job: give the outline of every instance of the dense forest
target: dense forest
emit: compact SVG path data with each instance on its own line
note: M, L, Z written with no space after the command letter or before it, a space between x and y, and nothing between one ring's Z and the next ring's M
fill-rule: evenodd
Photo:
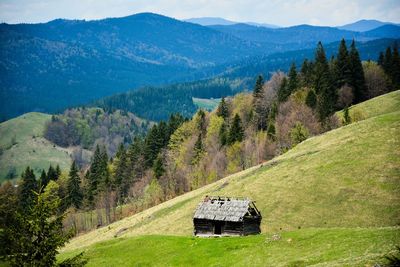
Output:
M57 215L69 210L68 216L61 219L65 228L72 229L75 234L108 224L111 222L217 180L225 176L266 161L277 155L284 153L309 137L360 119L356 116L349 116L348 108L352 105L400 87L400 60L397 46L389 47L380 54L378 62L368 61L362 63L354 40L349 47L343 39L335 56L330 58L327 57L322 43L318 43L313 60L307 58L298 69L294 62L287 74L280 72L273 73L268 81L264 81L263 75L258 77L251 93L240 93L233 97L223 98L217 109L211 112L200 110L189 120L178 114L171 115L167 121L152 125L145 136L136 135L129 145L122 138L114 157L110 157L108 150L104 145L96 144L95 139L84 144L95 147L90 167L80 169L74 160L68 173L62 173L56 168L51 168L37 179L29 167L24 171L18 188L12 187L10 183L3 184L0 190L7 193L1 202L5 220L1 220L1 228L7 228L15 219L8 211L12 205L17 205L21 215L25 212L31 216L30 207L34 206L37 198L33 191L44 190L48 197L58 199ZM106 114L99 109L82 109L69 111L60 117L55 117L51 123L67 123L63 119L74 118L76 123L90 113L99 113L97 119ZM344 109L343 120L337 117L334 112ZM11 237L8 233L1 235L2 241L8 241ZM90 129L92 120L97 120L95 115L86 121ZM117 111L116 117L131 118ZM84 135L78 135L80 143L85 139ZM105 121L112 121L112 116ZM67 115L70 111L73 115Z
M239 87L226 79L220 78L189 83L183 83L159 87L147 87L137 90L108 97L97 101L92 104L93 106L100 107L108 111L112 111L118 109L128 111L146 119L154 121L167 120L171 114L178 113L186 117L190 117L195 113L197 109L192 100L192 97L205 98L218 98L229 95L233 95L237 91Z
M235 95L236 93L251 91L259 73L266 79L270 78L274 70L279 70L287 72L293 62L298 66L301 66L305 58L309 58L313 57L314 49L303 49L305 50L289 51L263 56L256 56L222 65L213 68L213 72L216 76L212 78L192 82L175 84L166 86L146 87L115 95L110 96L96 101L88 106L97 106L109 110L119 109L131 112L142 118L155 121L167 120L170 114L179 113L187 117L191 116L197 111L192 102L192 97L203 98L217 98ZM395 43L395 39L382 39L357 44L361 60L378 60L378 52ZM337 53L340 42L333 42L324 47L326 55L329 59Z

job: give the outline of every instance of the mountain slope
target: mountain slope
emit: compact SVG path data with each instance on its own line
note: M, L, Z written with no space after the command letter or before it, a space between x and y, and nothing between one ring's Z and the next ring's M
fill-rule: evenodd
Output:
M237 22L217 17L202 17L198 18L193 18L182 20L184 21L197 24L204 26L219 25L231 25L240 23L238 22ZM271 24L264 23L248 22L244 22L245 24L262 27L271 28L279 28L279 26Z
M241 39L264 44L273 52L308 48L309 47L314 47L316 43L320 41L325 44L337 41L343 38L347 40L366 41L383 38L400 38L400 27L395 25L385 25L372 30L361 33L332 27L315 26L307 25L301 25L283 28L274 29L270 29L263 27L258 27L240 23L242 24L224 25L213 25L208 27L237 37Z
M287 71L292 63L295 61L298 71L305 58L310 59L314 57L315 49L313 45L313 48L293 51L288 51L260 57L257 56L235 62L222 65L218 68L214 68L214 77L209 79L205 79L187 83L183 83L154 87L147 87L134 90L100 99L91 105L105 108L106 110L118 109L129 111L143 118L156 121L163 120L167 120L170 115L177 112L185 116L189 117L195 113L196 109L191 98L220 98L226 96L233 95L241 91L252 91L257 74L262 74L267 80L275 70ZM391 46L396 41L392 39L380 39L367 42L356 43L362 60L376 60L380 51L384 51L387 46ZM328 58L336 54L339 46L339 42L324 45Z
M359 21L341 26L337 27L337 28L345 30L361 32L369 31L388 24L393 24L389 22L384 22L376 20L359 20Z
M71 163L70 151L54 145L43 137L45 125L51 119L51 115L41 113L31 112L0 124L0 147L1 151L0 156L0 183L7 178L11 179L19 177L22 172L28 165L35 171L36 175L39 175L42 169L47 169L51 164L54 166L59 165L64 170L68 169Z
M201 78L205 74L195 70L262 53L262 46L195 24L183 22L163 16L149 13L143 13L125 17L91 21L67 20L57 20L40 24L0 24L0 118L5 119L31 111L44 111L49 112L60 111L66 107L85 103L104 96L146 85L155 85Z
M384 228L358 228L350 229L340 228L318 229L303 229L290 232L284 232L280 234L281 239L277 240L268 235L226 238L201 238L174 236L142 236L130 238L119 238L88 247L84 251L84 257L89 259L88 266L222 266L356 266L365 267L385 263L383 256L390 252L395 252L394 247L400 240L400 227L386 227ZM61 254L60 259L76 255L80 250Z
M261 228L263 233L270 234L274 232L317 227L321 228L344 227L348 228L361 227L377 227L394 226L400 224L400 174L398 166L400 165L400 140L395 137L400 135L400 105L396 105L396 111L372 117L306 140L284 154L271 161L225 178L199 189L173 199L154 207L105 227L73 239L65 250L70 250L113 238L118 231L122 231L122 237L149 234L192 235L192 215L197 205L205 195L247 196L254 199L263 216ZM398 97L400 90L393 94L385 95L386 98ZM384 97L371 100L380 103Z

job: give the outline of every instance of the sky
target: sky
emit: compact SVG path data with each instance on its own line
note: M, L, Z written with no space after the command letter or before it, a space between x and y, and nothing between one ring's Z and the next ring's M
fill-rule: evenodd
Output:
M109 17L120 17L142 12L152 12L180 19L199 17L222 17L233 21L267 23L282 26L289 26L303 24L334 26L342 25L362 19L372 19L400 23L400 0L300 0L296 1L288 0L160 0L28 0L0 0L0 22L13 23L19 23L24 22L29 23L46 22L58 18L91 20Z

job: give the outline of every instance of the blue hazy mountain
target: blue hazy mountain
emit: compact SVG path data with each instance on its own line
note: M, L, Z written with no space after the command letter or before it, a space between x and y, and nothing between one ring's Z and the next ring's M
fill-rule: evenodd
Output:
M352 23L337 27L337 28L345 30L361 32L369 31L388 24L396 24L394 23L388 22L384 22L377 20L367 20L363 19L365 20L360 20L353 23Z
M240 22L233 21L218 17L202 17L198 18L192 18L184 20L184 21L197 24L204 26L219 25L232 25L237 24ZM269 28L279 28L279 26L271 24L264 23L250 22L244 22L244 24L248 24L248 25L264 27Z
M101 97L141 86L167 83L201 78L202 75L193 77L194 70L209 67L261 53L265 50L260 45L205 27L150 13L143 13L125 17L90 21L58 19L47 23L35 24L0 24L0 115L3 119L13 117L29 111L38 111L53 112L69 106L84 103Z
M329 27L305 25L301 25L283 28L274 29L270 29L263 27L258 27L245 24L234 24L232 25L213 25L207 27L220 31L224 33L233 35L239 38L253 42L281 45L282 50L289 50L300 49L308 47L313 47L319 41L326 43L334 42L343 38L346 39L355 39L359 41L367 41L382 38L400 38L400 27L393 25L385 25L376 29L362 33L358 32L343 30L333 27Z
M33 24L0 24L0 120L9 118L31 111L56 112L70 106L74 106L90 102L105 96L141 87L192 81L208 78L222 71L233 62L245 62L248 58L270 55L274 53L314 47L319 40L327 43L343 39L369 40L386 37L397 37L398 28L379 28L370 32L360 33L341 30L334 28L303 25L278 29L271 29L243 24L206 27L151 13L142 13L131 16L90 21L58 19L47 23Z

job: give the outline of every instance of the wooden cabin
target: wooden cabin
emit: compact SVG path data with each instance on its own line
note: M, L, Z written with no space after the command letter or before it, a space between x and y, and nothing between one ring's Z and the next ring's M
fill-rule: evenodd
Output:
M260 225L262 217L254 202L247 198L219 197L212 197L206 196L204 200L198 205L193 218L194 228L194 236L241 236L254 234L258 234L261 232Z

